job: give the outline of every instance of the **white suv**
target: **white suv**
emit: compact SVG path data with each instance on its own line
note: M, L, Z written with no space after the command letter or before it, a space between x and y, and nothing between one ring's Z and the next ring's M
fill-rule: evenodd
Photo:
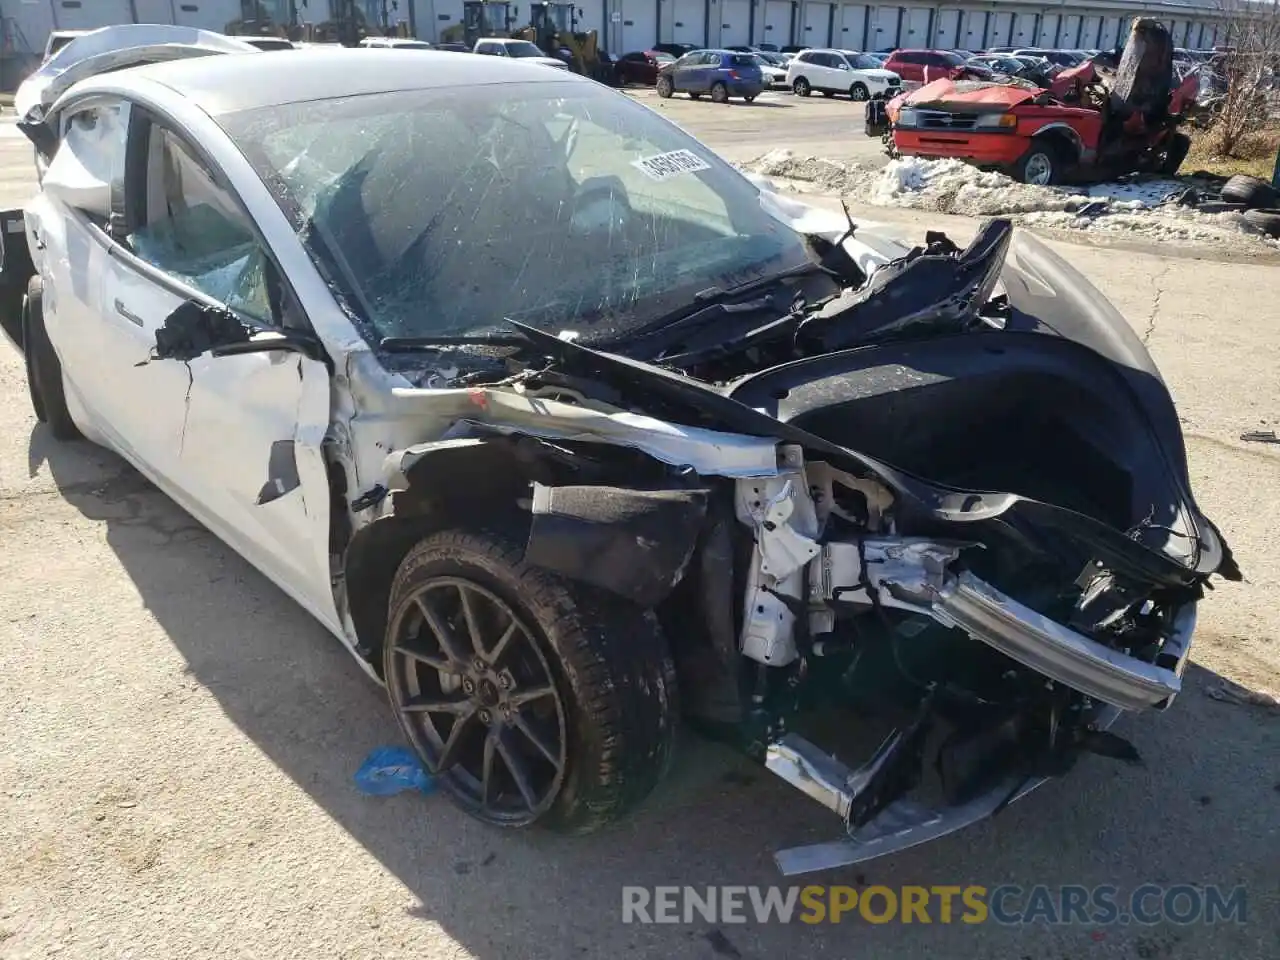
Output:
M835 94L849 95L854 101L865 101L872 98L890 98L902 90L899 74L883 69L875 59L858 52L834 49L809 49L796 54L788 67L787 83L796 95L808 97L813 91L819 91L828 96Z

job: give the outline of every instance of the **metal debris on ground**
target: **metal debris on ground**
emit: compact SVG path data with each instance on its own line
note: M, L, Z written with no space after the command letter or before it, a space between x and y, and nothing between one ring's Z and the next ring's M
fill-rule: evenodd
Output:
M1254 442L1275 444L1280 443L1280 438L1274 430L1269 431L1250 431L1240 434L1240 440L1248 442Z
M388 746L373 750L353 777L356 786L363 793L370 796L389 796L408 790L417 790L425 794L434 792L436 785L434 778L424 770L418 758L408 747Z

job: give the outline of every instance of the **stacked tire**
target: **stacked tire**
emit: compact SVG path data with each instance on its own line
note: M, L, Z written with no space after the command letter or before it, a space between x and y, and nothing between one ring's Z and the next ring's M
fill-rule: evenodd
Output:
M1243 220L1266 236L1280 238L1280 193L1268 182L1259 178L1243 175L1238 175L1230 178L1222 188L1221 195L1224 201L1242 205L1244 209Z

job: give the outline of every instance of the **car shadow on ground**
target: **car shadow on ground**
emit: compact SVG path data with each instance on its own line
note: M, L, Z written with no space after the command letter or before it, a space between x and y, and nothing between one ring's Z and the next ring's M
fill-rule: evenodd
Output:
M58 444L39 426L29 441L32 472L46 464L65 499L87 518L102 524L111 549L196 679L212 693L228 719L418 899L405 914L437 924L481 960L531 957L530 944L560 944L555 956L715 957L961 955L1079 957L1099 937L1092 928L1055 931L1051 941L1037 927L973 928L934 924L746 925L714 928L704 921L655 927L621 923L622 885L782 884L769 855L780 846L837 838L838 821L816 804L720 747L685 736L672 778L638 816L587 838L503 832L473 822L439 796L363 797L350 778L371 748L402 741L380 689L362 673L342 646L300 608L120 459L87 443ZM1142 770L1091 757L1063 782L1051 783L989 823L890 858L811 878L826 884L1035 884L1246 883L1259 893L1249 908L1266 917L1266 871L1275 868L1257 842L1273 834L1280 775L1264 766L1280 755L1277 727L1244 708L1214 702L1202 693L1215 676L1192 666L1183 695L1167 714L1122 720L1116 729L1133 739L1148 763ZM1196 931L1116 930L1103 933L1119 956L1204 956L1204 952L1173 953L1177 943L1209 943ZM1224 955L1253 956L1267 933L1256 928L1217 929L1214 949ZM1209 848L1221 874L1188 876L1186 849Z

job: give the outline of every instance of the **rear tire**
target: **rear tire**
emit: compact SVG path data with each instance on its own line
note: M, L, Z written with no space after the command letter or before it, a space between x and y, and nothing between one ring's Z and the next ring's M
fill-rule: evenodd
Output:
M28 388L33 410L38 420L47 425L54 438L63 441L75 440L82 436L71 417L66 403L61 365L50 341L44 324L42 306L42 278L33 275L28 284L28 291L22 307L22 331Z
M724 83L718 82L712 85L710 89L710 97L713 102L723 104L729 102L729 92L727 87Z
M803 97L809 97L812 92L811 86L805 77L799 77L793 82L792 89L794 94Z
M862 82L855 82L850 89L850 95L852 100L856 102L864 102L870 99L869 89Z
M587 833L623 816L650 794L670 765L679 713L674 665L655 615L611 595L524 563L524 540L516 531L451 531L429 535L412 548L400 565L391 587L388 624L382 654L388 695L402 729L446 795L467 813L486 823L503 827L544 826L570 833ZM450 643L441 643L435 627L442 625Z
M659 97L666 99L671 97L674 92L673 82L670 77L660 75L656 82L656 90Z

